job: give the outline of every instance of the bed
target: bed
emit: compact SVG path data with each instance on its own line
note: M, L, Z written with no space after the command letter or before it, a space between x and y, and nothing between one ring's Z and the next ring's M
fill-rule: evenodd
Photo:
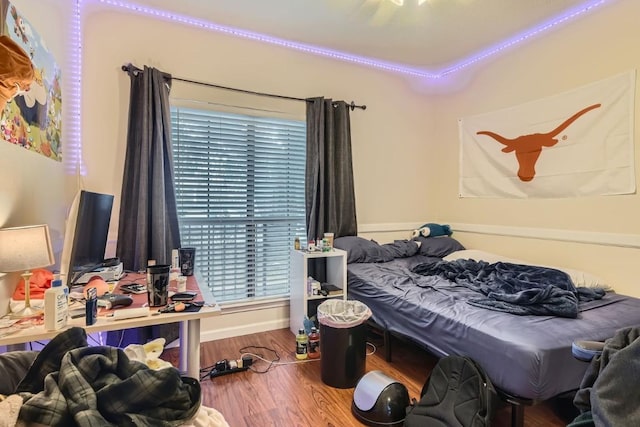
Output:
M386 332L409 338L437 356L456 354L469 356L481 364L494 384L513 405L513 424L522 426L524 414L523 403L534 403L577 390L589 364L573 358L571 349L572 341L579 339L602 341L613 336L619 328L640 325L640 299L608 292L601 298L579 304L579 311L576 318L541 315L516 315L472 305L467 301L478 298L478 292L439 276L418 274L419 266L444 260L455 262L451 257L465 252L461 244L449 237L427 238L419 249L412 254L404 245L389 252L386 247L353 236L349 241L336 241L336 246L348 251L348 297L360 301L372 309L372 321ZM571 270L565 273L574 281L584 281L592 278L584 273ZM601 285L597 280L577 285Z

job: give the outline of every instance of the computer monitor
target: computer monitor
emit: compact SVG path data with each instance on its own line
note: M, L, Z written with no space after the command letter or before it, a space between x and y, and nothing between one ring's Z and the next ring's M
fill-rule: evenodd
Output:
M60 266L60 277L67 286L71 287L82 274L91 271L97 267L101 266L104 260L114 196L110 195L80 190L76 196L71 206L67 220Z

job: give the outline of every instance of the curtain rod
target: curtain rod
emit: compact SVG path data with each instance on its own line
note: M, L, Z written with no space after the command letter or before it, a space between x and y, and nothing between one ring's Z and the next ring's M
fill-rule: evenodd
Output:
M188 79L172 76L166 73L161 73L168 78L179 81L200 85L239 92L260 96L299 101L306 101L306 99L302 98L273 94L253 91L225 86L209 83ZM124 72L131 73L143 71L141 69L131 64L126 64L121 67ZM366 105L356 105L354 101L351 101L348 105L352 111L356 108L366 110Z

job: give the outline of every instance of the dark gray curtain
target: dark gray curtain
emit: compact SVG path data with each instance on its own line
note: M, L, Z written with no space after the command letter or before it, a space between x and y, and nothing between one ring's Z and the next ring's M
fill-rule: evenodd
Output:
M157 264L170 264L172 249L180 247L180 240L175 196L173 164L171 145L171 126L169 96L171 76L156 69L145 66L143 71L129 67L129 74L131 82L127 145L120 206L118 239L116 252L126 270L138 271L146 269L147 261L151 259L156 260Z
M334 101L320 97L306 100L307 140L306 174L305 191L307 231L308 240L320 237L326 232L333 232L335 237L357 235L357 226L352 161L349 106L343 101Z

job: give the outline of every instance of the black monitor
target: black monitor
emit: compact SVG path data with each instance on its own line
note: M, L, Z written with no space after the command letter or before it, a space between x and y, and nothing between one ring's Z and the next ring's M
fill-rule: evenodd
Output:
M70 288L82 274L94 269L103 263L105 254L114 196L110 195L81 190L76 196L72 204L66 223L63 250L61 257L60 271L63 282Z

